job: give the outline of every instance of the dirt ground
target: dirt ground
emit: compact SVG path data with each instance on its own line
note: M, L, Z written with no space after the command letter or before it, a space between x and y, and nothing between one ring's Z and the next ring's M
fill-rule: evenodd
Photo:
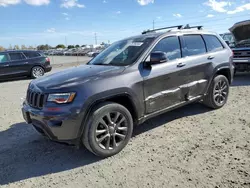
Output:
M92 187L96 188L111 187L162 187L166 188L177 187L189 188L193 187L202 188L250 188L250 75L237 75L230 91L229 102L221 109L212 111L200 104L192 104L171 112L164 114L145 123L135 128L133 137L125 149L117 155L106 159L101 159L91 154L85 149L76 150L72 147L54 143L40 136L31 126L24 123L20 109L28 84L31 80L17 80L0 83L0 170L0 187L22 187L29 188L37 187L41 188L56 187L60 188L65 187L75 188Z

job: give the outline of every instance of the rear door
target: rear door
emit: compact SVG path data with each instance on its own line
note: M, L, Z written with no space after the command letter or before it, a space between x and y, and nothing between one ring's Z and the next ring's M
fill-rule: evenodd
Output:
M204 94L210 78L213 73L213 59L212 55L211 57L207 54L207 50L204 39L203 39L202 35L196 34L188 34L186 35L181 36L182 54L183 58L183 62L185 62L188 71L186 74L186 79L188 83L187 85L181 86L186 89L186 99L188 100Z
M14 75L18 75L22 76L23 75L27 75L29 71L29 66L28 61L22 52L9 52L10 61L10 65L9 65L12 70L12 74Z
M11 74L11 70L9 66L9 57L7 53L0 53L0 78L4 78L10 74Z

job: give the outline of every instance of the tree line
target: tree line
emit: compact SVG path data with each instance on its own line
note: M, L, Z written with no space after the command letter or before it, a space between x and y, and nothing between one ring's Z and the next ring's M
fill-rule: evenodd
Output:
M3 46L0 46L0 51L3 51L7 49L10 50L21 50L19 49L24 50L28 50L37 49L35 47L31 46L27 46L23 45L19 46L20 45L14 45L13 48L11 44L8 48L4 48Z
M34 49L41 50L58 49L59 48L64 49L67 47L63 44L59 44L55 47L53 47L47 44L43 45L38 45L37 47L31 46L27 46L23 45L19 46L20 45L14 45L13 48L11 44L8 48L6 48L9 50L30 50ZM81 45L81 46L77 44L78 45L68 45L67 48L68 49L83 47L85 47L88 45ZM7 50L2 46L0 46L0 51L2 51ZM102 41L101 45L105 45L104 41L103 43Z

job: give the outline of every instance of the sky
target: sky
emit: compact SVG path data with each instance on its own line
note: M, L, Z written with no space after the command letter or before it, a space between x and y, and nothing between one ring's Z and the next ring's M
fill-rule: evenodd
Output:
M17 45L36 46L42 44L47 44L54 46L58 44L71 45L95 44L96 40L98 44L102 42L111 43L129 36L140 34L143 30L162 27L187 24L194 25L203 25L205 29L219 33L228 32L228 29L236 22L250 19L250 0L232 0L228 1L212 0L120 0L0 0L0 19L1 23L0 30L0 46L6 47Z

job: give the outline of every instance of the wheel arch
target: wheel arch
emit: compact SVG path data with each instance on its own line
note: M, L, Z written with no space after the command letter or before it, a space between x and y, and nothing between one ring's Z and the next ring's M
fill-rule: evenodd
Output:
M208 86L207 86L205 94L207 94L208 91L211 85L214 78L218 75L224 75L228 80L230 85L232 82L232 75L231 70L229 65L221 65L216 67L215 68L213 74L210 79L209 82Z
M88 119L92 111L99 106L97 105L99 105L106 102L114 102L119 104L123 106L128 109L129 113L130 112L133 119L134 125L138 124L139 114L139 105L136 104L139 102L134 99L132 94L128 92L122 92L124 93L120 93L111 95L104 97L98 98L97 100L94 96L95 99L90 102L88 101L85 108L84 113L79 131L78 133L79 143L81 142L81 137L83 134L87 124Z

